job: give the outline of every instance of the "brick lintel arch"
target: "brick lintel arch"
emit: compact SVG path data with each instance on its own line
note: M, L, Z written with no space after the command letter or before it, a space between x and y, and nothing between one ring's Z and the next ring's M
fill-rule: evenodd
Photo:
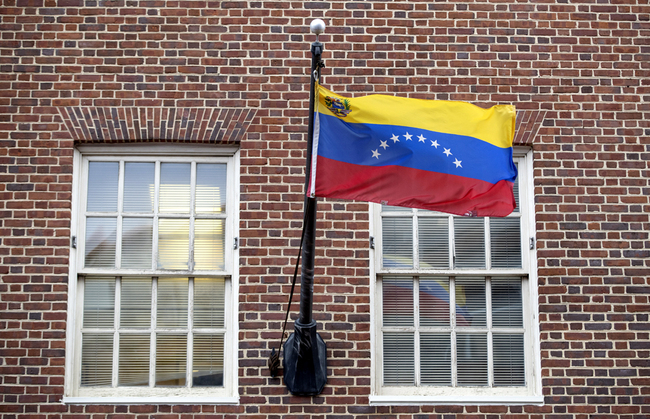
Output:
M236 145L240 143L257 113L257 109L231 108L173 108L151 107L58 107L66 127L75 143L114 143L138 141L165 141Z

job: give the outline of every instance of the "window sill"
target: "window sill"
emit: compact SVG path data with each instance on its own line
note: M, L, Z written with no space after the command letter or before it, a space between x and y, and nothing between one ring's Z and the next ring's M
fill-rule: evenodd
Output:
M544 396L401 396L384 395L380 396L369 396L369 405L382 406L413 405L536 405L540 406L544 404Z
M92 404L111 405L115 404L126 405L146 404L149 405L228 405L239 404L239 397L64 397L61 403L72 405L85 405Z

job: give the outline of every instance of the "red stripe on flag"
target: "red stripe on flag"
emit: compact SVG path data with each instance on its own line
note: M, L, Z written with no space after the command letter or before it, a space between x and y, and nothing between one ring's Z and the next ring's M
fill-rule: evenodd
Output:
M493 184L484 181L452 175L397 166L384 166L378 167L355 165L318 156L315 191L316 196L384 203L390 205L425 209L460 215L485 216L505 216L511 213L515 207L512 182L503 181Z

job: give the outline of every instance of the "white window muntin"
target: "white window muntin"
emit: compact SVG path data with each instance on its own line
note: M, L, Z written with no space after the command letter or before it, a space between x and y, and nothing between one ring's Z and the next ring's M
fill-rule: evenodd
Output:
M373 308L371 344L374 349L371 354L373 367L371 372L372 390L369 402L374 405L453 404L479 405L484 404L543 404L543 397L541 393L541 359L539 351L539 333L537 304L536 269L534 198L532 175L532 152L527 148L515 147L514 158L518 166L518 206L521 212L516 212L507 217L520 217L521 268L517 269L489 268L489 252L486 256L486 267L479 269L474 268L454 269L450 263L449 268L417 269L416 261L418 256L417 241L417 215L424 217L446 217L449 221L449 233L453 235L453 216L433 212L394 208L390 216L403 216L412 217L413 246L412 253L414 259L413 267L407 268L383 267L382 206L371 204L371 233L375 238L375 248L371 255L371 276L377 277L377 281L371 281L371 303ZM526 387L485 387L383 386L383 357L381 291L381 277L385 275L424 277L429 276L447 276L452 277L473 276L496 277L513 276L522 277L522 298L524 322ZM449 240L449 254L451 258L454 253L453 240ZM490 248L489 229L486 228L486 247Z
M82 145L75 149L73 179L70 267L70 284L78 284L68 288L68 329L76 332L67 334L66 347L73 349L66 352L65 394L62 402L74 404L104 404L108 403L131 404L169 404L188 403L211 404L232 404L238 402L236 369L237 363L236 343L237 329L237 320L234 314L234 297L237 293L238 276L237 265L237 249L229 245L234 243L236 229L238 225L239 179L239 150L235 147L217 147L211 145L139 144L123 144L119 145ZM78 274L94 274L119 276L125 272L118 269L84 269L85 207L87 187L87 166L89 161L118 161L124 159L131 161L185 161L217 163L222 162L227 164L227 207L224 248L226 265L222 271L192 272L154 270L142 270L130 271L127 275L142 275L159 278L168 276L205 277L225 277L225 308L224 387L184 388L141 388L134 392L132 388L94 388L84 394L80 394L79 377L80 369L78 364L81 356L81 330L83 310L83 281L78 281Z

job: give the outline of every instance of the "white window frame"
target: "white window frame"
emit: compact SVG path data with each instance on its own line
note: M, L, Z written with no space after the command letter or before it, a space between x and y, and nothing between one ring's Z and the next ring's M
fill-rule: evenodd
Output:
M225 147L202 144L117 144L113 145L80 145L74 150L71 237L68 300L65 377L65 389L63 403L70 404L239 404L237 371L238 367L237 350L238 325L236 311L238 288L238 246L234 246L239 224L239 151L237 147ZM225 266L223 271L164 271L156 269L129 270L128 274L162 278L166 276L179 277L226 276L225 291L224 379L222 387L148 387L84 388L80 386L81 324L83 313L83 281L78 281L79 276L96 274L120 276L117 269L84 268L85 213L82 208L86 198L88 161L118 161L125 158L134 161L149 161L153 158L171 162L184 161L219 163L227 163L227 195L225 239Z
M522 253L522 269L404 269L383 268L381 228L381 205L371 204L370 229L375 245L371 255L371 305L372 309L371 324L371 365L371 394L369 398L371 405L521 405L525 404L540 405L544 402L542 392L537 281L537 259L535 245L535 227L532 149L525 147L515 147L513 155L518 167L519 187L520 226ZM381 283L379 279L382 275L431 276L482 276L487 277L520 276L524 278L522 282L522 296L524 324L524 342L526 377L526 387L402 386L383 386L382 295ZM417 258L417 238L414 234L413 242L414 250L414 263ZM489 257L489 242L486 242L487 250ZM491 263L486 259L487 266Z

